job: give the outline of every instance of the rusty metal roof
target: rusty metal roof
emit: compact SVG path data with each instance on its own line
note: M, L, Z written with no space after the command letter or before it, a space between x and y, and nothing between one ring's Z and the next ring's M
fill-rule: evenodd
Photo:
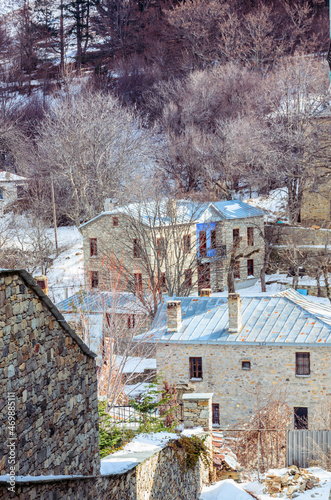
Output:
M151 328L147 335L150 341L168 343L220 344L231 345L245 344L258 345L290 345L299 346L324 345L331 346L331 307L319 305L310 302L294 290L287 290L268 297L242 297L242 322L243 326L240 332L236 334L228 332L228 314L227 297L180 297L182 310L182 321L179 332L167 332L166 321L167 313L166 308L167 296L163 299Z

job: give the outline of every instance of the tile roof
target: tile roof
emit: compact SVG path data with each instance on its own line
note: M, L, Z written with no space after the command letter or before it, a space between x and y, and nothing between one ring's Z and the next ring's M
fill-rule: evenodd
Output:
M175 298L164 297L150 330L145 336L151 342L176 343L181 343L237 345L242 344L275 345L326 345L331 346L331 307L313 304L293 290L287 290L270 297L242 297L242 321L243 327L238 334L228 333L228 314L227 297L185 297ZM167 332L166 321L167 314L166 307L167 300L181 300L182 310L182 321L179 332Z
M178 224L218 221L244 218L251 217L261 217L265 215L263 211L244 202L239 200L233 200L213 202L197 203L185 200L176 200L176 215L174 219ZM80 228L90 223L103 216L118 214L125 214L138 220L150 227L164 226L172 222L168 215L167 202L164 200L160 202L134 203L125 206L117 207L108 212L103 212L80 226Z

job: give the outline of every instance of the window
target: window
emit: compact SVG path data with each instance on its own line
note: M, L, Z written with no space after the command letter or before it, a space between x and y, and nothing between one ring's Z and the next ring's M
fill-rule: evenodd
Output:
M308 429L308 408L306 407L294 407L294 429Z
M113 217L113 225L114 227L119 225L119 221L118 217Z
M254 260L252 259L248 259L247 262L247 276L254 276Z
M3 198L3 188L0 188L0 200L3 200L4 196Z
M199 257L205 257L207 253L207 244L206 231L200 231L199 234Z
M240 279L240 261L238 260L239 261L235 261L233 268L233 273L234 279Z
M135 315L133 314L129 314L127 318L127 325L128 329L133 329L135 326Z
M97 256L97 238L90 238L90 257Z
M296 353L296 375L310 375L310 353L308 352L300 352Z
M239 231L239 227L238 229L233 229L233 244L235 244L239 242L240 235Z
M164 257L165 255L165 240L162 236L162 238L158 238L156 241L158 257Z
M184 254L189 254L191 251L191 236L189 235L184 235L183 238Z
M133 242L133 257L136 258L141 258L141 247L138 239L134 239Z
M188 269L184 270L184 284L185 288L188 288L192 286L192 271L191 269Z
M242 361L242 369L245 370L249 370L251 369L251 365L250 361Z
M136 293L142 293L142 274L140 273L135 273L134 275L134 279L135 289Z
M91 271L90 276L91 284L91 288L98 288L99 282L98 275L98 271Z
M191 357L189 358L190 368L190 379L202 379L202 358L200 357Z
M17 188L17 196L19 199L23 197L25 193L24 188L24 186L20 185L18 185Z
M211 249L216 249L216 230L211 230L210 235L211 233Z
M254 227L247 227L247 245L250 246L254 246Z
M212 405L212 424L215 425L219 425L220 423L219 405L220 404L214 403Z

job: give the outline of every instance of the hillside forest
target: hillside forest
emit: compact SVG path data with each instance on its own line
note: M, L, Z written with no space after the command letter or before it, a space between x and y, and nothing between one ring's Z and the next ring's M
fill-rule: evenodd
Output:
M330 128L328 116L329 86L327 55L329 46L328 4L320 0L12 0L0 6L0 169L29 178L29 187L16 207L17 211L27 211L36 219L49 223L53 221L52 192L53 187L58 224L80 224L99 213L106 197L125 202L162 194L199 200L231 199L255 194L266 194L279 186L288 189L289 219L299 221L302 193L309 183L325 182L330 173Z

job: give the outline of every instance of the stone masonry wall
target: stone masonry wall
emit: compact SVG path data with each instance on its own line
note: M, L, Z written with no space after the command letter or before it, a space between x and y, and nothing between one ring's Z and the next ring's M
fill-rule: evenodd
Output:
M157 346L157 369L169 383L189 384L198 393L213 393L213 403L220 403L220 424L221 428L232 426L242 421L247 421L255 411L258 397L273 394L280 394L290 407L308 407L309 428L313 427L317 411L322 409L325 398L331 398L331 347L305 347L252 345L234 346L190 344L162 345ZM295 376L295 352L310 352L311 376ZM203 381L189 381L189 357L202 357ZM251 361L251 370L242 370L242 361Z
M60 474L64 475L73 474L88 475L97 473L99 466L97 394L97 382L95 360L91 355L86 354L70 334L58 321L50 309L53 305L46 296L45 301L29 286L20 273L0 272L0 279L0 474L9 474L8 453L9 432L8 425L8 393L13 393L15 397L16 429L16 474L23 475Z
M0 483L0 499L8 499L13 498L23 500L58 500L62 499L75 500L83 498L89 500L198 500L203 486L209 482L209 468L205 468L200 460L194 470L185 472L181 469L174 452L169 446L140 463L136 467L125 473L108 476L101 476L88 479L73 479L58 481L48 481L47 483L17 484L16 494L8 492L6 485ZM209 433L205 442L207 446L211 451L211 437Z
M276 229L276 233L275 242L278 245L287 245L290 243L296 243L299 245L331 245L331 230L327 229L316 229L308 227L294 226L290 226L283 224L279 224L271 226L266 226L266 232L272 230Z

